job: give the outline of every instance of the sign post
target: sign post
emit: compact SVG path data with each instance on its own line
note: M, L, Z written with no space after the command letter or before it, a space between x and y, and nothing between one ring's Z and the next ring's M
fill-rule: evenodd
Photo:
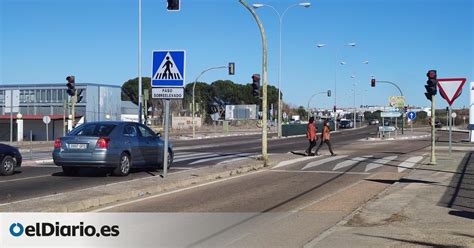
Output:
M44 116L43 119L43 121L46 125L46 141L49 141L49 132L48 134L49 130L49 124L51 120L52 119L48 116Z
M168 161L169 153L168 155L169 132L169 117L170 99L182 99L184 96L185 68L185 50L164 50L162 51L153 51L152 58L152 75L151 79L152 91L152 98L157 99L165 99L165 115L164 132L163 165L163 178L167 177Z
M410 122L411 130L412 133L413 131L413 122L416 118L416 113L412 111L411 111L407 113L407 117L409 122Z
M449 118L449 124L448 122L449 128L449 155L451 155L452 145L452 120L451 116L452 110L452 105L455 100L461 95L462 89L463 86L466 80L465 78L448 78L444 79L438 79L438 86L440 90L441 96L446 100L449 105L449 114L448 112Z

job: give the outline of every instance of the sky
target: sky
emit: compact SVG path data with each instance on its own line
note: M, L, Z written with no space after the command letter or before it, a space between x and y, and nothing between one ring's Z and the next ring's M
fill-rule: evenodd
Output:
M303 0L312 3L310 8L298 6L288 9L282 20L282 57L281 80L279 82L279 17L270 7L256 9L265 31L268 53L268 81L270 85L281 86L284 101L295 106L306 106L312 95L316 93L309 107L333 108L335 86L338 108L364 105L387 105L389 96L399 95L398 90L389 84L377 84L375 88L370 87L371 75L377 80L393 82L401 88L408 104L423 107L431 106L424 96L427 70L436 69L440 78L468 78L461 95L452 106L457 108L469 105L469 82L474 81L474 0ZM77 83L100 83L118 85L138 76L138 0L0 0L0 84L66 83L66 75L74 75ZM151 77L152 50L186 50L186 66L185 83L192 83L202 70L235 62L236 75L228 75L225 69L208 71L198 80L210 83L216 80L229 80L241 84L251 83L251 74L262 73L262 41L256 21L238 0L181 0L181 11L168 13L165 0L142 0L142 76ZM303 1L289 0L246 0L247 4L260 3L271 5L281 13L288 7ZM444 108L448 103L437 94L437 108ZM333 91L331 98L318 92ZM347 46L351 42L357 43L355 47ZM326 44L321 49L315 44Z

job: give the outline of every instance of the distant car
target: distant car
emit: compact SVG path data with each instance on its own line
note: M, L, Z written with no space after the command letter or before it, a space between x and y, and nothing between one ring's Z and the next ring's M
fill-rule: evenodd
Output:
M390 121L389 120L385 120L383 124L385 126L390 126Z
M369 119L369 125L375 125L379 123L379 121L375 119L371 119L370 121Z
M439 121L435 121L435 128L442 128L442 123Z
M353 122L349 120L341 120L339 123L339 127L342 128L352 128L353 126Z
M147 126L133 122L117 122L108 121L104 122L96 122L86 123L73 130L66 136L56 139L54 144L53 159L55 164L62 167L64 174L69 175L76 175L81 167L110 168L113 174L119 176L125 176L129 174L131 168L142 167L147 167L162 168L164 163L163 159L164 155L164 141ZM173 149L171 144L168 145L168 169L173 161Z
M0 144L0 175L11 175L14 173L15 169L20 167L22 162L22 157L18 149L14 147L4 144Z

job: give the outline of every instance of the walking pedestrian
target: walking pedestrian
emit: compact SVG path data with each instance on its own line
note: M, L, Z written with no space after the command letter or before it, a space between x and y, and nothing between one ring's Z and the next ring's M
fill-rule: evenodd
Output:
M315 155L319 156L318 152L321 147L322 147L323 143L326 143L328 147L332 157L333 156L337 155L333 152L332 147L330 141L330 131L329 124L327 120L325 120L323 124L323 129L321 133L321 142L319 146L317 148L315 152Z
M315 155L311 153L312 149L316 146L317 136L317 128L314 122L314 117L310 117L309 120L307 127L307 137L309 141L309 146L305 152L306 156Z

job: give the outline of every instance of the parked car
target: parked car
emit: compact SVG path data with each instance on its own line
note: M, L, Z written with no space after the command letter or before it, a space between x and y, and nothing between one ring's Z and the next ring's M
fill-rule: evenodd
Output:
M22 162L22 157L18 149L14 147L4 144L0 144L0 175L11 175L14 173L15 169L20 167Z
M131 168L144 167L163 168L164 141L147 126L133 122L117 122L107 121L105 122L96 122L86 123L73 130L66 136L56 139L54 144L53 159L55 164L62 167L64 174L69 175L76 175L81 167L107 168L111 169L113 174L119 176L125 176L129 174ZM168 145L168 169L173 161L173 149L171 144Z
M442 123L438 120L436 121L435 122L435 128L442 128Z
M353 126L353 122L350 120L341 120L339 123L339 128L352 128Z

